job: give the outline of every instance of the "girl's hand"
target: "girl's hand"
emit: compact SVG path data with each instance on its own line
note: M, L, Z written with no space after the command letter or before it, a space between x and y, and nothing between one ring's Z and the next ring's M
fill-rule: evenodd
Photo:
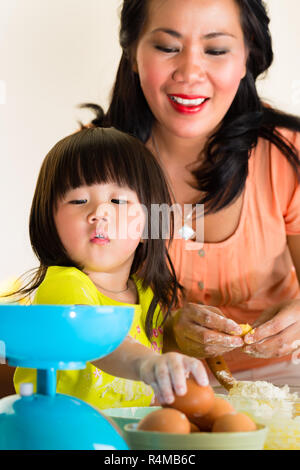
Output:
M161 404L165 403L170 405L175 399L174 394L179 395L183 395L187 392L186 383L186 378L191 372L199 386L205 386L209 384L207 374L204 365L197 359L173 352L160 355L156 353L142 359L139 366L139 373L140 379L152 387L156 397Z
M239 325L231 319L227 319L223 314L221 310L215 307L191 303L188 303L181 309L176 312L173 322L173 331L176 342L181 351L185 354L200 358L211 357L224 354L236 348L241 348L244 344L243 339L232 334L241 335L242 331Z
M256 321L252 326L255 330L254 334L249 334L244 337L245 343L249 345L244 347L243 351L252 356L262 358L282 357L287 355L299 348L300 342L300 300L291 300L272 307L263 312L261 316Z

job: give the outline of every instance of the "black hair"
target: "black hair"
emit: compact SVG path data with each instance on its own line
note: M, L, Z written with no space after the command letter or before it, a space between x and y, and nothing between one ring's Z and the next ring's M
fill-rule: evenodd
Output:
M300 181L300 164L298 151L282 134L278 128L284 128L300 132L300 118L273 108L261 101L256 88L256 79L270 68L273 61L272 41L269 28L270 21L264 2L260 0L235 0L240 10L241 24L244 35L244 40L249 52L247 63L247 73L241 81L236 96L217 131L211 137L203 150L204 157L198 167L192 172L196 180L195 188L205 194L198 203L205 204L205 213L216 212L231 204L243 191L248 174L248 159L259 138L264 138L277 146L293 167ZM136 136L145 143L151 135L154 118L142 91L138 75L133 70L133 53L147 21L149 0L124 0L121 15L120 41L123 51L116 78L108 111L104 113L101 107L88 103L81 106L96 110L96 118L92 121L92 125L112 125L123 131Z
M40 263L39 267L28 283L13 294L13 298L29 296L43 282L48 266L73 266L83 270L68 254L59 237L54 219L54 213L57 201L65 195L68 190L84 185L113 182L122 187L126 186L136 192L139 201L147 212L146 223L148 236L137 247L129 276L136 274L141 281L144 289L151 286L154 296L146 316L146 334L151 340L156 306L160 304L165 320L172 308L179 303L179 297L182 293L182 288L177 281L175 271L168 253L166 229L170 232L170 241L173 235L173 212L168 213L168 222L154 219L156 236L151 238L153 219L150 215L153 205L172 205L166 182L162 170L154 157L139 140L113 128L90 128L84 129L61 140L50 150L43 162L37 182L30 214L29 229L32 248Z

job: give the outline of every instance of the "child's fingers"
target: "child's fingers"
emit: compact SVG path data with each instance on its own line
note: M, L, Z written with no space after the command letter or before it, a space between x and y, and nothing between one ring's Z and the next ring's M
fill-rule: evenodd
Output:
M168 359L169 372L171 377L173 387L175 394L180 396L185 394L187 390L186 383L186 373L183 361L184 356L180 354L176 353L170 353Z
M162 360L157 362L155 368L155 373L156 383L159 389L160 395L164 403L171 404L174 400L174 395L172 387L171 379L170 377L168 364L166 360Z
M209 381L207 373L205 368L203 364L200 360L186 356L185 355L183 361L185 369L187 372L192 374L196 381L200 386L205 386L209 385Z
M154 392L155 397L160 404L163 404L164 402L163 397L162 397L158 387L156 383L154 382L150 384L152 385L151 386Z

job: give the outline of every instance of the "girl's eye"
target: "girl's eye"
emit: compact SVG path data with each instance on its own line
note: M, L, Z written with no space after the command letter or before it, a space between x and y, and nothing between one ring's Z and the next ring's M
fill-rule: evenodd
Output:
M229 50L225 50L209 49L211 50L207 50L206 53L212 55L218 56L219 55L225 55L228 51Z
M87 200L85 199L81 199L83 200L74 200L70 201L70 204L78 205L82 204L86 204L87 202Z
M111 201L116 204L120 204L119 205L123 204L127 204L128 201L126 200L116 199L112 199Z
M166 53L174 53L179 52L179 48L175 47L166 47L158 45L155 45L155 48L160 51Z

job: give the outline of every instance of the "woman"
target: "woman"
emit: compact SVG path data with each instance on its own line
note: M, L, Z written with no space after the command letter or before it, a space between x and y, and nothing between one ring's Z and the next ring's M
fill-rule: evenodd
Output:
M262 0L124 0L121 16L120 40L123 51L109 108L106 115L99 109L94 125L112 125L141 139L157 158L166 174L173 200L183 208L187 204L204 204L204 245L198 232L193 239L195 226L195 211L177 215L177 228L183 237L173 241L170 253L180 282L186 288L188 301L168 322L164 336L165 349L179 349L186 354L202 358L224 354L232 371L246 371L236 377L296 380L296 367L291 358L300 341L300 171L299 167L300 119L270 108L259 99L255 84L256 78L270 67L273 57L268 17ZM249 323L257 328L253 334L241 339L239 323Z

